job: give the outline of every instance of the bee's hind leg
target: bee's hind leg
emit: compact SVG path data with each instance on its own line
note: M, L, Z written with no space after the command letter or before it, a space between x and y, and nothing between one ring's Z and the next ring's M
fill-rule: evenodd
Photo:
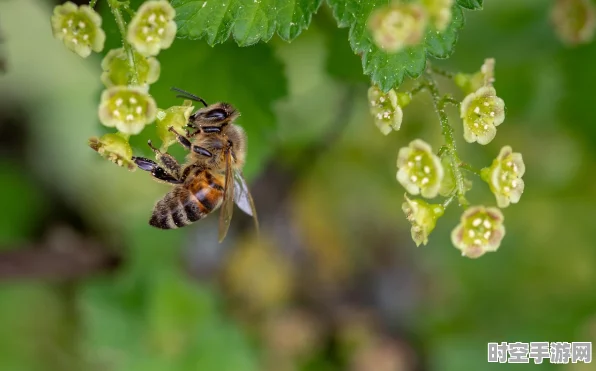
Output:
M149 146L155 154L156 158L158 162L163 168L163 170L167 171L173 178L180 179L181 170L181 166L175 158L166 152L167 153L163 153L158 149L153 146L151 141L149 139L148 144Z
M142 170L150 172L153 177L157 180L173 184L179 184L183 182L171 174L161 167L155 162L149 159L141 157L137 157L133 156L133 160L138 167Z

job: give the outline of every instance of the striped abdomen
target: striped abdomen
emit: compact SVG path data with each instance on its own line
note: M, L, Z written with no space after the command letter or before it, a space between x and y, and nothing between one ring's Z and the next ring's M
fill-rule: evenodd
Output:
M183 185L177 186L167 193L162 200L158 201L154 208L149 224L155 227L163 229L176 229L190 224L202 218L219 207L223 201L224 181L223 176L216 176L206 170L200 170L196 175L191 175Z

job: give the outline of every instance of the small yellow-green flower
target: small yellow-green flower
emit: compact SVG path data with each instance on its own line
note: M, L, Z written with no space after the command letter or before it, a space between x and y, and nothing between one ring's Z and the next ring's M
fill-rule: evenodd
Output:
M92 51L99 52L103 49L105 40L105 34L101 27L102 19L100 15L87 5L82 5L79 7L70 1L55 7L51 19L52 29L54 37L63 42L67 48L84 58L88 57Z
M89 139L89 146L103 157L113 162L119 166L128 168L131 171L135 171L136 167L132 160L133 152L127 139L119 134L110 133L100 137L102 138L93 137Z
M101 100L99 107L99 117L102 124L108 127L116 127L120 132L131 135L139 134L143 130L144 126L154 121L156 116L157 110L155 101L143 88L137 87L115 86L106 90L102 93Z
M123 48L111 49L102 61L101 65L103 72L101 76L101 80L106 87L118 85L128 85L131 77L131 72L126 53ZM156 58L152 57L146 57L134 51L134 55L139 85L148 85L157 81L160 73L160 65Z
M483 255L487 252L493 252L498 249L505 234L505 229L503 225L504 217L499 209L492 207L487 208L483 206L474 206L467 209L461 216L460 223L452 232L451 239L455 247L461 251L462 255L471 258L477 258Z
M164 151L171 145L176 142L175 134L168 129L171 127L178 133L182 133L194 109L191 100L185 100L182 106L174 106L165 110L159 109L157 115L157 126L156 126L158 135L162 141L162 150Z
M505 107L504 102L501 98L497 97L495 89L491 86L484 86L465 97L460 107L460 116L463 120L464 138L468 143L477 142L483 145L490 143L496 135L496 127L504 121L505 117Z
M588 43L592 41L596 27L596 5L590 0L556 0L551 10L551 19L558 37L565 43L570 46Z
M524 182L522 178L525 172L525 165L523 161L521 153L513 153L511 146L504 146L501 150L498 156L493 162L491 166L481 170L482 178L488 183L492 193L496 196L497 206L501 208L507 207L511 203L517 203L521 197L524 190Z
M494 76L495 62L495 58L487 58L484 62L479 71L473 74L468 74L460 73L456 74L454 80L456 84L463 90L465 94L469 94L475 92L479 89L484 86L492 86L495 80Z
M451 21L452 17L452 8L454 4L454 0L423 0L422 2L425 7L427 12L429 15L430 23L440 32L444 31L447 27Z
M428 237L431 232L435 228L437 219L444 214L444 207L439 204L430 204L420 199L411 200L405 195L405 201L402 205L402 209L406 216L407 220L411 222L412 226L411 231L411 237L418 247L421 244L426 245L428 242Z
M158 54L160 50L169 48L173 42L176 34L177 28L175 21L174 23L175 12L174 8L166 0L152 0L143 3L131 21L128 28L127 39L139 53L148 56L153 56Z
M409 193L415 195L420 194L426 198L432 198L437 195L444 175L444 171L439 158L433 153L430 145L419 139L410 142L409 147L404 147L399 150L397 162L398 171L396 178Z
M400 129L403 118L403 113L402 108L409 103L410 99L409 95L402 93L397 93L392 89L387 93L383 93L377 86L371 86L368 91L368 95L370 112L373 116L376 125L384 135L388 135L392 130L396 131Z
M414 3L394 3L375 10L371 15L367 23L368 27L372 34L373 40L378 47L390 53L394 53L399 51L406 47L419 44L423 39L427 24L427 14L424 8L420 4Z

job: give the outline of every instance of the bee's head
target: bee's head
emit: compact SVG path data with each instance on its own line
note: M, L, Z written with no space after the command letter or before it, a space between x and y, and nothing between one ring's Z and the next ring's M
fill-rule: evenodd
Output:
M230 123L239 116L239 112L231 105L227 103L214 103L198 110L189 117L189 126L196 128L207 127L221 127Z
M221 131L222 128L237 118L240 114L233 106L227 103L217 103L208 105L205 100L193 94L173 86L171 89L179 93L177 97L193 100L193 101L202 103L205 107L198 110L189 117L188 127L199 129L203 127L208 127L215 131Z

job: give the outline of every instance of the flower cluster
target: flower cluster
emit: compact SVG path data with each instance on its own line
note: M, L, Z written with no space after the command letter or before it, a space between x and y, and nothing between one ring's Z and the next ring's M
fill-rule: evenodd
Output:
M384 135L388 135L393 130L397 131L400 129L403 118L403 112L402 108L406 106L410 100L410 94L397 93L392 89L387 93L383 93L377 86L373 86L368 89L368 94L370 113L373 115L375 124Z
M445 107L448 103L458 106L462 121L464 141L471 143L476 142L483 145L490 143L496 136L497 127L503 123L505 118L505 105L503 100L497 96L494 86L494 59L486 59L479 71L473 74L451 74L429 67L428 73L439 73L444 76L453 77L455 83L466 95L461 104L450 95L440 96L436 83L432 77L427 77L426 81L415 86L411 91L403 93L392 90L386 93L374 86L368 90L369 107L375 123L384 135L401 127L403 119L403 107L410 102L413 95L426 89L430 92L440 120L445 141L437 153L433 152L432 147L421 139L416 139L398 151L396 179L409 194L431 199L439 195L446 198L443 203L430 203L422 199L411 199L406 196L402 209L411 225L411 236L417 246L426 245L431 233L449 205L455 200L464 208L460 223L452 232L452 242L462 255L471 258L477 258L488 252L497 250L505 233L503 222L504 218L499 208L504 208L519 201L524 190L523 178L525 167L521 154L513 152L511 146L504 146L491 165L479 171L461 161L455 149L454 129L449 125ZM472 181L465 176L465 171L476 174L487 183L496 200L497 207L471 206L465 196L472 187Z
M494 75L495 61L493 58L485 59L485 60L479 71L473 74L457 73L454 77L454 82L465 94L469 94L475 92L483 86L492 86L495 80Z
M430 204L420 199L411 200L405 195L405 201L402 205L402 209L405 214L408 221L412 223L411 234L413 240L416 244L418 246L427 244L429 235L435 227L437 219L444 214L445 208L440 204Z
M130 23L127 35L128 42L140 53L146 56L154 56L158 54L160 50L169 48L173 42L177 31L177 27L174 21L175 11L167 1L159 0L151 0L142 4L137 13Z
M191 100L185 100L182 106L174 106L165 110L159 109L157 113L157 133L162 141L162 150L166 150L170 145L176 142L175 134L169 129L172 128L177 132L181 132L188 122L190 116L194 109Z
M511 146L504 146L501 150L498 156L493 162L491 166L482 170L481 175L483 179L488 183L492 192L496 197L498 207L503 208L507 207L511 203L517 203L520 199L524 189L524 182L522 178L525 172L525 166L521 153L513 153Z
M88 57L92 51L99 52L103 49L105 40L105 34L101 27L102 19L100 15L87 5L78 6L69 1L54 8L54 12L51 18L52 29L54 37L63 42L67 48L84 58Z
M101 80L106 88L101 95L98 113L100 122L107 127L114 128L119 132L105 135L100 138L94 137L89 140L89 145L101 155L119 165L134 170L132 163L132 152L128 143L129 136L139 134L145 126L154 122L159 113L159 124L158 131L165 147L173 142L171 135L163 125L165 124L180 128L184 125L194 107L189 104L158 111L157 104L149 92L150 85L158 80L160 72L160 64L155 57L161 50L170 47L176 35L177 27L174 21L175 11L167 0L152 0L144 2L135 14L128 7L128 2L121 2L117 0L108 0L122 37L122 47L111 50L106 54L101 63L102 71ZM105 40L105 34L101 27L102 20L100 15L89 6L78 6L71 2L56 6L51 20L54 36L63 42L67 47L83 57L89 56L91 51L102 52ZM127 28L122 10L133 13Z
M454 0L422 0L421 3L396 1L386 6L376 9L370 16L367 23L368 28L371 33L372 39L377 46L388 53L395 53L400 51L407 47L416 45L423 41L425 33L429 25L437 31L442 32L446 30L452 19L452 8L454 4Z
M135 170L135 165L132 161L132 156L133 152L127 139L118 133L108 133L101 137L102 138L93 137L89 139L89 146L103 157L113 162L119 166L125 167L131 170Z
M444 174L444 171L440 159L432 152L432 148L425 142L418 138L410 143L408 147L400 148L397 160L398 173L397 171L397 179L408 192L413 195L421 194L424 198L432 198L436 197L439 191Z
M154 83L158 80L160 72L160 64L156 58L152 57L145 57L136 51L133 51L133 56L137 70L130 70L128 57L124 48L119 48L110 50L102 61L101 65L103 72L101 76L101 80L106 87L119 86L126 86L133 78L134 71L136 73L139 86L147 86Z
M465 97L460 106L460 116L463 120L464 138L469 143L477 142L483 145L490 143L496 135L497 127L505 120L505 107L504 102L501 98L497 97L495 89L491 86L484 86Z
M138 87L115 86L106 90L102 93L101 102L99 108L99 117L101 122L108 127L116 127L118 131L125 134L134 135L139 134L147 123L155 120L157 108L154 100L142 88Z
M372 34L373 39L377 46L389 53L394 53L399 51L408 46L416 45L422 41L427 24L427 15L424 8L420 4L412 3L395 3L381 8L372 13L368 21L368 26Z
M498 249L505 234L505 229L503 225L504 218L500 210L493 207L475 206L469 208L462 214L459 225L452 231L451 238L455 247L461 251L462 255L471 258L477 258L483 255L487 252L493 252Z

